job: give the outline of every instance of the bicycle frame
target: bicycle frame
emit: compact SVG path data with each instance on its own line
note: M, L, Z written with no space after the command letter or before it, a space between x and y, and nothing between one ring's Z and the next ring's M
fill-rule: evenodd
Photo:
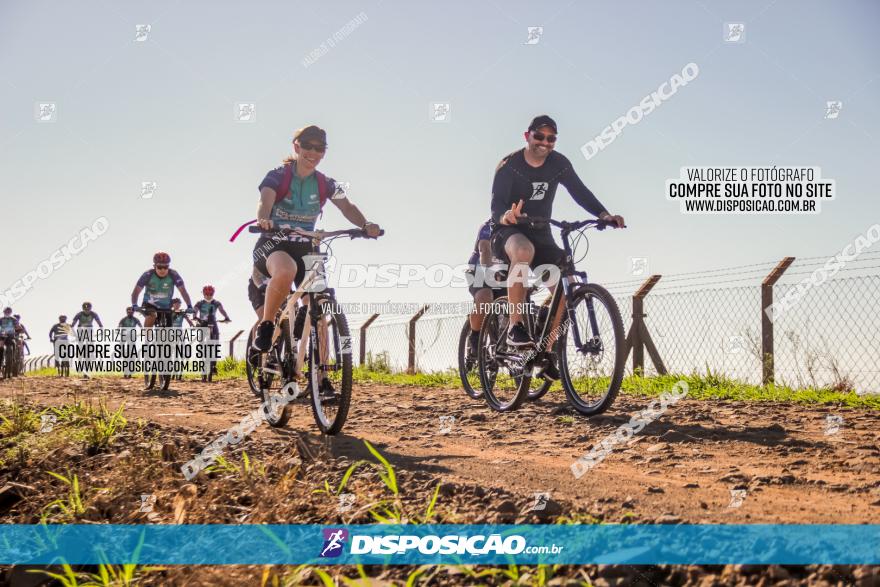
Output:
M546 340L552 332L553 319L558 311L564 294L566 307L566 316L575 347L582 352L590 352L594 350L582 340L580 330L574 315L574 309L569 303L574 286L588 283L586 272L577 271L573 259L569 236L573 229L563 225L561 233L564 255L558 266L560 270L560 279L553 291L547 318L539 325L540 331L537 340L542 341ZM587 301L588 319L594 336L589 339L594 339L599 330L592 299L588 297Z

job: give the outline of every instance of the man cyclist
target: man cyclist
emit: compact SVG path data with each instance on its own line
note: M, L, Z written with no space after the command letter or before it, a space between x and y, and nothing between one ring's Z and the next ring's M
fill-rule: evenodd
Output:
M21 317L18 313L13 315L16 322L15 329L15 334L21 336L22 348L20 351L20 358L23 365L23 358L26 350L28 355L30 352L29 347L26 341L31 339L28 331L21 321Z
M137 328L142 326L140 321L134 314L134 307L126 307L126 316L121 319L118 324L118 328Z
M67 315L60 315L58 319L58 323L52 326L49 333L49 339L53 344L56 339L67 340L72 333L72 329L71 325L67 323Z
M229 317L220 301L214 298L215 288L209 284L204 286L202 291L204 298L196 303L194 307L198 319L206 323L211 329L211 339L215 340L219 340L219 329L216 314L218 311L222 314L226 322L230 321Z
M2 317L0 317L0 370L2 367L5 357L6 344L14 344L17 320L13 317L11 307L4 308Z
M475 361L475 355L478 344L479 333L486 313L490 304L499 297L506 295L506 289L502 287L492 287L497 283L495 275L487 275L486 270L494 261L491 251L491 220L486 220L479 228L471 255L467 262L468 266L467 272L471 275L472 282L468 289L474 301L474 307L469 317L471 331L469 337L467 358L469 362Z
M360 210L347 199L344 189L333 179L325 176L316 169L327 149L326 131L314 125L310 125L295 131L293 139L294 154L284 159L282 166L270 171L259 185L260 196L257 217L260 227L266 230L281 228L300 228L310 231L314 229L327 198L339 209L347 220L365 231L366 235L374 238L379 236L380 228L376 223L368 222ZM263 310L262 322L258 325L253 345L258 352L267 352L271 346L274 329L273 320L294 282L298 287L307 271L302 257L311 253L312 247L310 239L292 235L286 237L277 234L262 236L256 243L254 251L254 267L269 278ZM328 396L333 393L332 385L325 373L320 385L322 393ZM290 166L290 187L282 186L286 167ZM279 189L287 193L277 194Z
M159 251L153 255L153 268L144 272L138 280L131 294L131 300L132 306L137 307L140 293L144 292L143 301L141 305L145 312L144 328L150 328L155 324L156 316L156 310L170 310L172 306L172 298L175 287L179 289L181 295L187 304L187 312L192 313L192 303L182 278L176 271L170 268L171 257L167 252Z
M548 115L539 115L533 119L524 135L527 144L525 148L507 155L497 166L492 188L491 210L492 230L492 251L495 256L510 261L510 275L516 277L508 281L508 298L511 305L510 327L507 336L507 344L516 347L534 346L534 342L524 325L521 310L525 301L525 278L528 267L557 263L564 253L554 240L549 225L539 228L517 224L517 218L525 216L552 217L552 206L557 188L561 183L577 203L587 211L603 220L611 221L616 228L625 228L624 217L610 214L578 176L568 158L554 150L557 134L557 124ZM552 363L543 374L549 378L558 380L558 371ZM554 319L554 327L561 321L562 306Z
M135 330L133 329L142 327L140 320L135 316L133 307L126 307L125 311L126 315L118 322L118 328L121 329L121 340L128 343L128 356L134 358L137 338ZM125 369L123 371L123 378L131 378L132 373Z
M183 323L186 322L190 327L194 326L188 315L180 312L181 301L180 298L172 298L172 309L174 313L172 317L172 327L177 328L184 328Z
M92 305L89 301L82 303L82 311L75 315L71 325L73 329L80 328L86 328L90 329L94 327L95 321L101 329L103 325L98 315L91 310Z

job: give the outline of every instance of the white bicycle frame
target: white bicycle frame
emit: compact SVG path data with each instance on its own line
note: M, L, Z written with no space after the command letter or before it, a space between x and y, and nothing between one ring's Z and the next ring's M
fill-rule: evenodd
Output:
M314 292L310 291L311 286L324 278L325 274L324 262L327 254L321 253L313 253L319 257L311 267L307 268L302 282L293 293L289 294L285 301L289 332L289 340L294 341L293 331L296 317L297 302L304 296ZM307 316L297 350L297 356L295 368L295 373L301 373L304 360L306 345L309 339L311 323ZM311 239L315 247L324 238L340 235L347 234L348 230L332 231L307 231L296 227L291 232ZM281 330L276 327L272 340L273 347L281 333Z

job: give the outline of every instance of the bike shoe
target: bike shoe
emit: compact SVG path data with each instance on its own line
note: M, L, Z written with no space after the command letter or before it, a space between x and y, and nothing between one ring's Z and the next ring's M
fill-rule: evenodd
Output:
M555 360L551 358L549 362L546 367L542 371L540 376L547 380L552 381L558 381L560 378L560 374L558 369L555 364Z
M479 331L472 331L469 335L466 356L466 363L468 371L472 370L477 360L477 353L479 342Z
M271 348L272 340L272 336L274 332L274 323L271 321L262 321L257 328L257 333L252 345L254 349L260 352L266 352Z
M507 345L513 347L518 347L533 346L534 342L525 327L521 323L517 323L509 328L507 335Z

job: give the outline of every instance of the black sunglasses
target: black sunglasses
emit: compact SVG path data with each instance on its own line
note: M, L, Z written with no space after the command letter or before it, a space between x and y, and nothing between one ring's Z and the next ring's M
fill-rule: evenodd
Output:
M155 265L155 269L160 270L165 270L169 269L169 265L165 264L161 265L156 264L158 265Z
M543 141L545 140L550 143L555 143L557 139L557 135L547 135L541 132L533 131L532 134L533 138L538 141Z
M303 150L313 151L323 153L326 151L326 145L322 145L309 143L301 143L300 145Z

